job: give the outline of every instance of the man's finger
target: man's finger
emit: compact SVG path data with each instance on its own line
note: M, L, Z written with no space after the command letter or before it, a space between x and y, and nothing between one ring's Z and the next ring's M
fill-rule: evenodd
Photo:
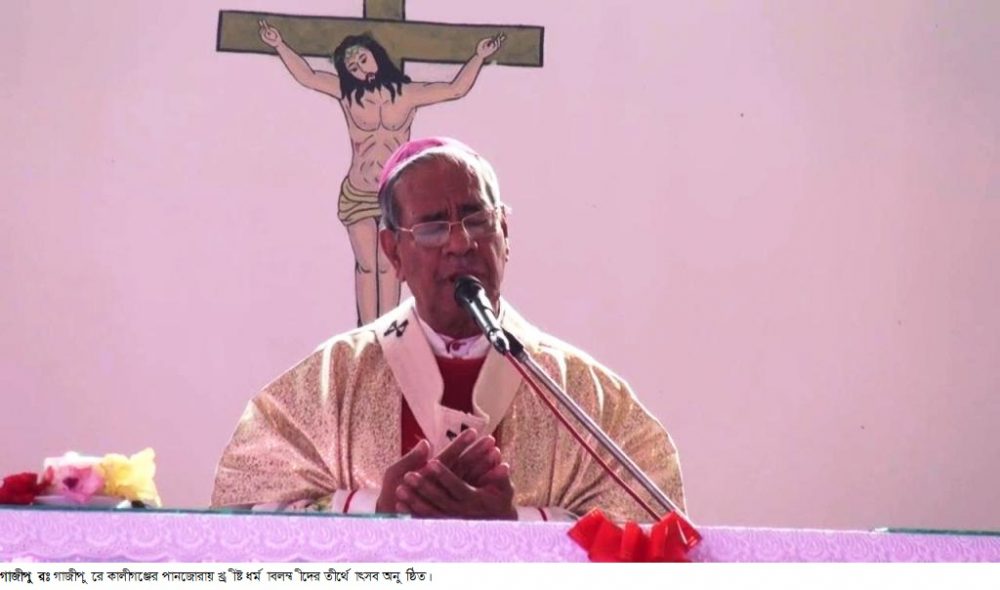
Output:
M418 514L434 514L438 515L453 514L456 509L455 501L434 481L411 472L404 477L404 482L397 489L397 499L407 502Z
M486 457L470 467L463 478L464 480L477 487L483 485L481 482L484 476L499 465L502 460L501 452L498 448L493 447Z
M426 479L434 481L447 492L449 496L459 502L463 502L467 500L474 490L463 480L449 470L436 460L433 460L428 464L427 469L430 473Z
M496 448L496 442L493 436L488 435L480 438L468 447L465 450L458 458L459 462L467 460L472 461L476 461L483 457L487 456L493 448Z
M400 497L400 490L397 490L397 494L396 511L410 514L421 517L439 517L444 516L440 512L419 498L411 495L409 496Z
M471 483L474 481L470 474L474 471L479 471L483 473L494 466L498 461L490 465L485 469L480 469L484 462L489 461L489 458L496 449L495 439L491 436L486 436L478 440L465 450L462 454L450 467L453 473L463 480Z
M398 473L404 473L410 471L415 471L424 465L430 457L430 447L428 442L424 439L422 439L394 465Z
M438 454L437 459L447 466L451 466L456 459L470 446L476 441L477 434L474 429L469 428L462 432L444 449Z
M506 463L501 463L484 475L481 479L482 485L490 485L502 492L513 492L513 487L510 478L510 466Z
M459 507L460 497L452 494L441 482L439 475L425 468L421 473L414 472L408 473L404 478L404 484L414 493L443 512L452 513Z

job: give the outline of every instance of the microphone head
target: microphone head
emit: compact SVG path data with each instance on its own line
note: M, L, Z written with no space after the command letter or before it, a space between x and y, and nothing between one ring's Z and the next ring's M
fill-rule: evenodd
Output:
M481 282L475 276L469 275L463 275L456 278L454 295L456 300L459 304L473 300L477 298L479 294L483 292L484 288Z

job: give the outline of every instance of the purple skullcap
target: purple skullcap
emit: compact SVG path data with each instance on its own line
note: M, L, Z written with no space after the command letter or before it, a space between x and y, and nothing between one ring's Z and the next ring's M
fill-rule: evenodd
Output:
M408 141L397 148L383 166L379 179L379 190L381 191L390 178L402 167L408 162L425 152L435 148L449 148L458 151L463 151L479 159L479 154L465 144L455 139L447 137L427 137Z

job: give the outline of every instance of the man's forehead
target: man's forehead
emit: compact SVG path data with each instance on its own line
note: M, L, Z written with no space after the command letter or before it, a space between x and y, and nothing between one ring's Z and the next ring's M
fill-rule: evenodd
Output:
M478 178L476 169L464 159L445 152L429 151L417 158L403 170L400 172L401 178L423 172L425 174L439 174L443 176L455 177L462 176L473 178Z
M482 191L482 184L475 170L461 162L443 158L430 158L425 161L416 162L406 169L398 179L397 198L404 215L411 214L416 217L446 217L450 209L455 209L460 213L482 209L487 203Z
M434 155L414 162L401 172L397 181L399 187L406 187L411 190L432 191L438 187L441 192L448 191L460 191L479 192L482 183L477 170L466 162L438 155Z

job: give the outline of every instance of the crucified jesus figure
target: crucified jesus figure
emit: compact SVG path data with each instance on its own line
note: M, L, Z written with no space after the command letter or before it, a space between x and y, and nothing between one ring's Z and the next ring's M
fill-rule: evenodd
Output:
M337 217L347 228L355 259L355 289L359 327L399 304L401 285L379 244L378 225L381 215L377 197L378 181L384 163L397 147L409 140L415 114L420 107L462 98L469 92L486 60L500 49L505 39L503 33L480 40L474 53L450 82L414 82L398 68L381 45L370 34L347 36L335 50L331 60L337 72L314 70L307 61L284 42L279 31L264 20L259 20L259 34L264 43L274 48L292 77L302 85L337 99L346 120L352 151L351 166L340 188Z

